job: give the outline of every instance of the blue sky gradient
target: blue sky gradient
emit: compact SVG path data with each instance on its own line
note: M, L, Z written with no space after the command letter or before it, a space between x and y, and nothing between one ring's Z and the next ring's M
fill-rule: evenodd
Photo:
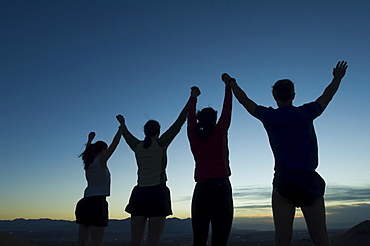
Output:
M293 104L298 105L315 100L331 81L333 68L339 60L348 60L349 67L338 92L323 114L315 122L319 145L319 172L327 182L326 198L329 225L352 225L370 218L369 112L370 22L370 3L366 1L115 1L6 1L0 1L0 77L1 85L0 196L0 219L31 218L74 219L75 204L82 196L86 184L82 162L78 158L90 131L97 132L96 138L110 142L118 126L115 116L119 114L125 115L127 127L137 138L143 139L142 127L148 119L158 120L164 132L174 121L189 97L191 85L198 85L202 92L198 102L199 109L209 106L221 111L224 89L220 74L227 72L235 78L251 99L260 105L277 107L271 95L271 87L277 79L288 78L295 82L297 96ZM232 122L229 133L229 142L235 209L235 224L241 221L252 224L251 227L272 228L270 200L273 169L273 157L262 124L247 113L234 98ZM190 204L194 183L193 177L194 163L184 127L168 149L168 185L171 190L174 217L186 218L190 216ZM109 200L111 219L121 219L129 216L124 210L133 187L136 183L136 165L133 153L123 139L108 164L112 175L112 194Z

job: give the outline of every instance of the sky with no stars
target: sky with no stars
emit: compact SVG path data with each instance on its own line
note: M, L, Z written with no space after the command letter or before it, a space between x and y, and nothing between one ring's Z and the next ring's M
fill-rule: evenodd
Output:
M258 105L277 107L271 95L271 87L277 79L288 78L296 84L296 95L294 105L298 106L317 99L332 79L332 69L340 59L348 62L348 70L337 93L323 114L314 121L319 145L319 166L317 170L327 183L325 195L328 227L348 227L370 218L370 133L369 95L370 47L370 1L318 1L230 1L192 1L75 1L69 0L43 1L5 0L0 2L0 107L1 111L0 126L0 220L48 218L74 220L75 203L82 197L86 184L82 163L78 156L83 150L89 131L96 131L96 140L111 141L118 127L115 115L122 114L126 119L126 125L137 138L143 139L143 126L148 119L159 120L163 132L172 124L189 98L191 86L198 85L202 93L198 100L198 109L210 106L221 112L225 84L220 79L222 73L228 72ZM232 120L229 132L230 161L234 203L234 227L253 229L273 229L270 201L274 162L265 130L260 122L249 114L234 98ZM171 189L173 217L190 218L190 205L194 184L194 163L184 126L168 149L167 185ZM137 179L134 154L123 139L108 163L112 177L111 195L108 199L111 219L122 219L130 217L124 210ZM302 214L297 210L296 227L302 226Z

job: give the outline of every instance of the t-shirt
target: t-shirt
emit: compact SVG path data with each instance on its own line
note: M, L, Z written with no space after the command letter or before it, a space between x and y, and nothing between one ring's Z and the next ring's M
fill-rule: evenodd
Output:
M84 192L84 197L97 196L110 196L110 185L111 181L110 177L111 177L108 167L104 168L100 163L100 158L98 157L93 161L85 172L85 176L87 181L87 187Z
M138 168L138 181L138 186L152 186L165 183L167 180L166 170L167 162L167 149L170 144L181 129L182 125L185 123L186 117L188 111L187 107L184 107L177 119L169 129L164 133L163 133L159 139L152 139L152 144L147 149L143 148L143 141L140 141L129 132L126 126L122 128L123 135L126 141L129 146L135 153L136 160Z
M213 178L226 177L230 176L231 174L229 163L228 134L227 134L231 120L232 98L232 94L230 84L225 87L225 94L223 107L221 115L214 129L214 132L206 139L199 137L196 133L196 126L197 122L196 117L196 106L197 98L193 96L190 100L188 118L188 124L187 131L191 149L195 162L195 167L194 178L196 182L203 182Z
M282 171L303 170L315 170L318 165L318 151L317 140L313 123L313 120L323 112L322 106L316 102L312 102L298 107L291 105L280 107L276 109L259 106L256 108L255 115L263 124L267 132L271 148L273 152L275 160L275 166L274 168L276 172Z

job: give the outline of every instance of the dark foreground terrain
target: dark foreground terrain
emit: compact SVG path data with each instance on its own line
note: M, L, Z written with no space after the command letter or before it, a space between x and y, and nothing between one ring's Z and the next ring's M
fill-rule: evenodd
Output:
M76 224L65 225L61 230L62 221L59 225L57 221L48 220L42 221L48 229L42 228L39 220L29 221L25 220L23 221L17 221L11 224L7 220L7 225L11 230L4 230L4 223L0 223L0 246L69 246L76 245L77 235ZM329 234L332 242L332 246L359 246L370 245L370 221L367 220L349 229L341 229L329 230ZM273 246L273 231L259 231L233 230L230 236L228 246L248 245L253 246ZM192 235L189 229L189 223L182 228L172 229L164 232L162 239L161 245L172 245L177 246L192 245ZM127 226L122 223L117 224L117 229L114 225L106 233L106 239L105 246L113 246L118 245L122 246L129 245L129 237L128 233L121 233L125 231ZM295 230L292 246L304 246L312 245L306 230ZM21 222L28 227L20 227L20 222ZM67 229L73 225L73 231ZM14 227L16 223L18 227ZM31 229L33 226L34 230Z

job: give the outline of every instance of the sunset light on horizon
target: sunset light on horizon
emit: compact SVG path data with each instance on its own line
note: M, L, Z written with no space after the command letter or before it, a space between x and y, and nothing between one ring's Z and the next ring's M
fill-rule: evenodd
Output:
M240 87L259 105L277 107L271 93L271 87L278 79L287 78L295 82L296 96L293 104L297 106L316 100L331 81L333 69L338 61L348 61L348 68L337 93L324 112L314 122L319 148L319 166L317 170L327 183L325 197L328 228L349 227L370 218L370 116L369 112L370 24L370 2L365 0L345 1L208 1L7 1L0 2L1 97L0 184L0 220L49 218L75 221L74 211L77 201L82 198L86 183L82 161L78 156L83 151L89 131L97 132L95 140L103 140L110 144L119 124L114 116L121 114L125 117L128 129L139 139L144 139L143 127L148 118L160 122L162 134L173 123L188 100L191 86L198 86L201 90L197 110L209 106L221 113L224 91L221 74L226 72L236 79ZM234 227L252 229L273 230L271 197L274 160L265 130L260 122L249 114L234 97L231 124L228 136L234 207ZM185 124L168 149L167 184L171 191L173 217L184 219L190 217L190 208L194 185L194 160L189 145ZM123 138L108 163L111 175L111 195L108 199L110 219L125 219L130 217L124 210L137 179L137 168L134 154ZM297 209L295 226L305 227L301 212Z

